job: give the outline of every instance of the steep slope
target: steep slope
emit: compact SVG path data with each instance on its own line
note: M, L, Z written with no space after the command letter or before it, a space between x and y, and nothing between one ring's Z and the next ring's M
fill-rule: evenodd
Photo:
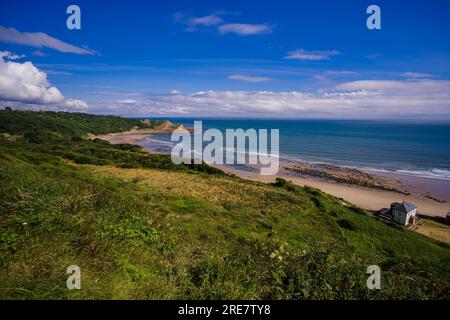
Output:
M169 158L145 154L138 146L115 146L99 141L90 141L45 127L36 131L38 135L44 130L51 133L46 141L36 141L25 136L20 130L4 131L0 138L0 298L49 299L76 299L80 298L159 299L179 298L202 299L295 299L450 298L450 249L445 245L391 224L376 220L365 213L315 189L298 187L280 179L274 186L253 182L226 175L205 165L198 167L173 167ZM368 265L379 265L382 271L382 290L368 290L366 286ZM65 282L68 265L78 265L81 269L81 290L67 290ZM26 120L29 113L24 113L17 121ZM67 157L72 153L79 157Z

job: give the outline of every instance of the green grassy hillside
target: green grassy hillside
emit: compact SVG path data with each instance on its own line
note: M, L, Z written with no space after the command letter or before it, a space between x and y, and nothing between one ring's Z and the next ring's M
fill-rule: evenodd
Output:
M134 127L143 128L152 128L161 124L162 120L154 120L148 125L137 119L130 119L111 116L97 116L80 113L56 112L11 111L5 110L0 111L0 132L6 132L14 134L39 133L44 132L58 134L62 136L75 137L82 136L88 133L97 134L104 134L114 132L126 131Z
M109 117L106 125L103 117L64 114L0 111L0 298L5 299L185 299L386 299L391 298L448 299L450 295L450 250L447 246L392 224L376 220L360 209L348 205L315 189L298 187L280 179L274 186L248 181L227 175L206 165L174 167L167 156L147 154L140 147L127 145L114 146L98 140L90 141L81 137L89 132L101 133L127 129L134 124L125 119ZM382 269L381 290L368 290L366 286L366 267L375 264ZM66 267L77 264L81 269L81 290L67 290L66 285ZM40 124L37 120L42 114L44 119Z

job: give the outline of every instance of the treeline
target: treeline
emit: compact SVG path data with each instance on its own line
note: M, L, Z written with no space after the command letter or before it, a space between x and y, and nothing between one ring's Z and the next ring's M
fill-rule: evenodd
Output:
M129 130L135 127L140 128L153 128L158 126L164 121L158 120L153 120L148 123L144 123L139 119L131 119L114 116L99 116L82 113L56 112L44 111L40 112L30 111L4 110L0 110L0 132L6 132L12 134L23 134L27 132L41 132L45 131L71 137L82 136L88 133L97 134L104 134L114 132L119 132Z

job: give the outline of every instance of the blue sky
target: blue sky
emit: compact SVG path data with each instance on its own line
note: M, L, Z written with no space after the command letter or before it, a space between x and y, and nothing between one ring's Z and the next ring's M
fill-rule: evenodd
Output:
M429 117L450 118L449 96L450 58L450 45L447 38L450 30L450 2L445 0L413 1L363 1L359 0L329 1L134 1L15 1L0 2L0 52L10 52L3 55L0 71L8 85L0 89L0 103L23 108L39 108L130 115L222 116L352 118ZM368 30L366 26L366 9L371 3L381 7L382 30ZM66 25L66 7L76 3L81 9L81 30L67 30ZM24 69L28 60L37 71L46 75L47 81L24 79ZM7 91L22 86L27 90L29 84L36 86L30 94ZM47 91L52 87L56 88L59 94Z

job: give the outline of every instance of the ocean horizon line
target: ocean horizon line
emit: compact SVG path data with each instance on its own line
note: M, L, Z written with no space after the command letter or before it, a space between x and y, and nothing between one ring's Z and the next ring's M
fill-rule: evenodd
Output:
M289 117L285 118L269 117L254 117L214 116L209 117L201 116L155 116L126 116L124 117L129 119L156 120L170 120L174 119L189 120L232 120L277 121L330 121L334 121L377 122L389 122L427 124L446 124L450 125L450 119L422 118L375 118L377 119L369 118L297 118Z

